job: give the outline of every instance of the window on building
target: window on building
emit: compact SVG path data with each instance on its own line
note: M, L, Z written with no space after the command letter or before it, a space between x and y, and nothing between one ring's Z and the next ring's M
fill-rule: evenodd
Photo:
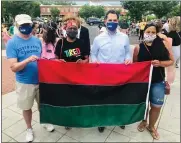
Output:
M63 12L66 10L63 8L60 9L62 13Z
M42 12L45 12L45 8L42 8Z

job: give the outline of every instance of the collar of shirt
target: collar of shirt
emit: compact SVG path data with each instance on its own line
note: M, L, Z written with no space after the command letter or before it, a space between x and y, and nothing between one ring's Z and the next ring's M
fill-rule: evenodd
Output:
M81 26L80 27L78 30L77 38L80 39Z

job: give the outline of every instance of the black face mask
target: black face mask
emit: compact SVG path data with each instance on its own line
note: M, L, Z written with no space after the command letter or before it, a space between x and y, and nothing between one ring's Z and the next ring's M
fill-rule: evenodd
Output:
M78 33L78 30L68 30L70 29L66 30L66 33L69 38L73 40L74 38L75 40Z

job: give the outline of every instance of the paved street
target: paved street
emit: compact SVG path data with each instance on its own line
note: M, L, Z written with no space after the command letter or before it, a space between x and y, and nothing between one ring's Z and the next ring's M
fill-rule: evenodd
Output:
M67 132L63 127L56 126L56 129L54 133L47 132L40 126L39 121L39 113L35 104L33 108L33 127L35 135L35 139L34 142L158 142L153 140L148 131L140 132L137 131L137 123L127 126L125 130L123 130L118 127L107 127L104 133L99 133L97 128L82 129L74 128ZM180 69L177 69L176 81L171 88L171 95L166 96L164 105L162 109L160 117L157 123L158 130L160 134L161 138L160 138L159 142L180 142ZM26 128L25 123L21 114L21 112L16 106L16 96L14 91L2 97L2 142L25 142L25 132Z
M10 69L10 65L8 61L5 56L5 50L2 50L2 95L3 95L12 91L15 89L15 75Z

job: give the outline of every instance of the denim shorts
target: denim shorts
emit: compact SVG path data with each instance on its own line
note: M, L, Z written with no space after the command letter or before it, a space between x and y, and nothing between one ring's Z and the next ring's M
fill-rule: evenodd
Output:
M165 92L165 83L163 80L162 82L156 83L152 83L150 89L150 96L149 94L150 101L153 106L160 107L162 106L164 102Z

